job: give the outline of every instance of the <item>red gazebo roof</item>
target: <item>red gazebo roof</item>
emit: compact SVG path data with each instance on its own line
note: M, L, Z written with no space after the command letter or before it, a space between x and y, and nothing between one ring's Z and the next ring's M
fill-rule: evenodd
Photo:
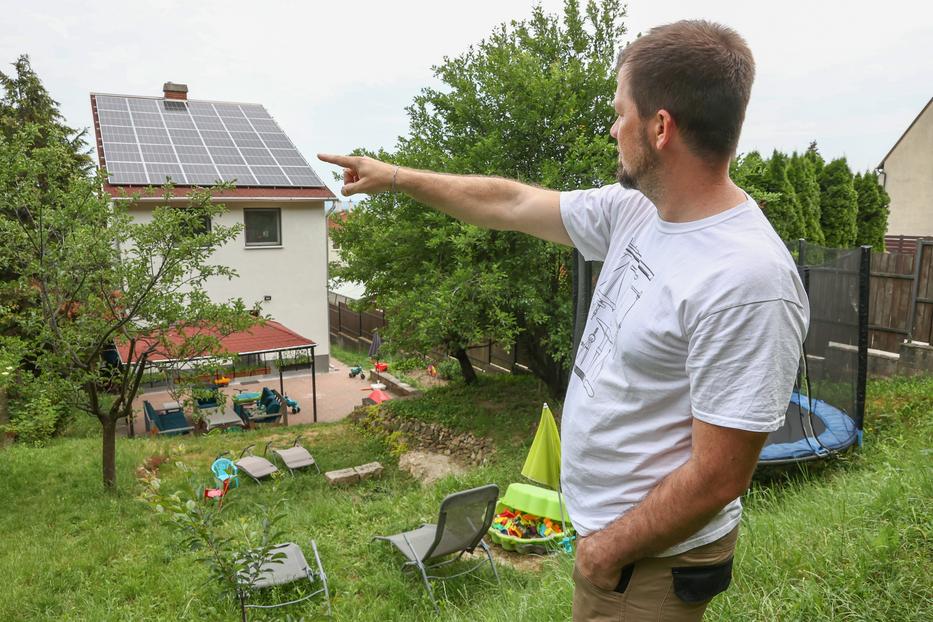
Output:
M165 351L181 344L187 339L197 335L211 335L219 338L222 348L227 351L239 355L267 353L304 348L310 348L316 346L315 342L298 334L276 321L268 320L264 324L255 326L246 331L242 331L223 336L211 328L186 327L180 331L172 331L165 334L165 339L169 344L168 348L158 348L149 355L149 362L155 362L176 360L177 356ZM129 343L117 343L117 348L121 362L129 362ZM142 345L136 349L148 349L150 345L156 343L156 337L149 338L143 337L138 340Z

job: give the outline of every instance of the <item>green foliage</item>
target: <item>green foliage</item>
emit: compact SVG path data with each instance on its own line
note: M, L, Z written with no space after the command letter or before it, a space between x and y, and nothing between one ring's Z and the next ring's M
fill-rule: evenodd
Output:
M801 206L796 195L795 189L788 177L788 160L785 155L775 150L767 164L767 170L762 180L764 188L775 195L772 199L761 206L778 235L784 240L791 240L805 237L806 229L801 213Z
M17 441L33 445L43 445L54 433L61 417L61 408L53 404L49 396L42 391L18 403L16 408L12 410L10 423L4 426L0 426L0 431L15 434Z
M842 248L854 246L857 239L857 225L858 205L857 196L853 183L853 176L844 157L834 160L823 168L820 178L821 200L821 226L828 246Z
M825 240L820 221L820 203L821 199L819 182L816 171L816 166L813 161L794 152L788 161L787 176L793 188L799 204L804 226L804 233L802 237L811 242L820 245L824 244Z
M883 248L883 239L887 226L889 198L877 182L877 177L873 172L854 178L844 158L836 160L826 165L815 144L811 143L804 155L794 153L789 157L775 149L770 159L765 160L755 151L737 157L731 164L730 175L735 183L748 192L762 208L778 234L784 240L803 238L813 243L832 247L845 248L863 244L872 244L877 249Z
M779 201L778 193L769 190L768 175L768 164L756 150L746 154L740 155L730 163L730 176L736 184L747 192L760 206L764 206L773 201Z
M446 380L452 380L460 376L460 366L458 361L448 358L443 360L436 365L437 372L439 377Z
M887 229L887 222L889 211L890 198L878 182L878 175L872 171L856 175L853 185L857 193L858 208L856 245L870 245L877 251L884 251L884 236Z
M230 506L203 502L203 490L186 464L175 465L190 476L179 491L168 493L162 488L160 480L154 476L147 477L141 499L167 520L180 534L182 542L187 548L200 554L198 559L206 565L211 576L222 589L222 595L236 596L243 620L247 619L245 604L251 588L261 575L261 567L266 560L274 563L285 558L284 553L270 554L272 548L283 538L278 526L284 518L282 497L274 495L272 505L257 505L255 509L259 519L259 527L252 521L227 522L222 519L222 508Z
M611 136L614 52L624 31L622 7L617 0L587 3L584 15L575 1L567 0L562 17L547 14L536 6L530 19L502 26L459 58L448 58L433 70L443 88L425 88L408 109L410 129L393 153L376 154L381 158L403 165L452 173L499 175L558 189L589 187L613 180L616 156ZM366 302L385 310L392 320L386 331L387 346L399 351L426 352L439 348L453 354L490 339L507 345L518 341L537 357L531 369L557 393L562 391L570 356L572 315L569 250L519 233L482 230L388 193L363 202L333 235L347 266L334 266L335 277L367 283Z

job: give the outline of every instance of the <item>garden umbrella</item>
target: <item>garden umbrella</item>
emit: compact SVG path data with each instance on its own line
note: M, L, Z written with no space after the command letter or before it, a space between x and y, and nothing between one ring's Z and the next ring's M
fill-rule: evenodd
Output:
M379 351L381 347L382 343L381 337L379 335L378 330L374 330L372 335L372 339L370 347L368 352L368 356L373 359L377 359Z

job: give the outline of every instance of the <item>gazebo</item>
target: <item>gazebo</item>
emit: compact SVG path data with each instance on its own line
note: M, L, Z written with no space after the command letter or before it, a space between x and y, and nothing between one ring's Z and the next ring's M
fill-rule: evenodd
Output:
M260 356L268 354L277 354L279 362L278 368L281 394L285 394L283 372L281 362L283 353L307 351L309 355L311 371L313 422L317 422L316 373L314 350L317 344L273 320L268 320L247 330L221 335L209 327L186 327L178 331L169 331L159 339L155 337L142 337L137 340L142 347L137 347L135 351L147 350L158 340L166 346L157 346L149 353L147 364L157 365L210 359L215 357L211 356L176 358L177 354L172 354L173 346L179 346L187 340L196 335L208 335L216 337L224 351L239 356ZM120 362L124 364L134 361L136 356L130 356L130 344L125 342L115 345Z

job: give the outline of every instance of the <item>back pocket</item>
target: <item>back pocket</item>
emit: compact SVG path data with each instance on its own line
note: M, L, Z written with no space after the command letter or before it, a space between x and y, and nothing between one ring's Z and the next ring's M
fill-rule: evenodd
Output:
M673 587L676 595L683 602L692 604L705 602L727 589L731 582L733 559L731 558L724 563L710 566L696 566L672 568Z

